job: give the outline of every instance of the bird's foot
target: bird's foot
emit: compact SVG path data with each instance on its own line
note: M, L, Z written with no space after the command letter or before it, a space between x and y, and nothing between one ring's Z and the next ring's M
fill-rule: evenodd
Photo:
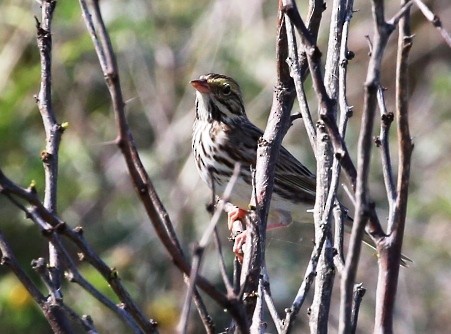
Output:
M243 228L242 219L246 217L247 211L237 207L232 210L228 212L228 227L232 234L232 240L235 242L232 249L239 262L242 263L244 254L242 248L246 240L246 233Z
M228 214L228 229L231 231L233 231L235 222L238 221L240 221L247 216L247 211L237 207L235 207L235 208L229 211Z
M244 245L246 241L247 235L246 231L244 231L234 237L234 244L232 250L234 253L239 262L242 263L243 261L244 256L243 245Z

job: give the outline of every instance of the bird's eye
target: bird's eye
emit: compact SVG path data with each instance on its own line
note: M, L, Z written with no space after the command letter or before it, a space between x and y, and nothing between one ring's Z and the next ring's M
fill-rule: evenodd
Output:
M224 84L222 88L222 93L225 95L229 95L231 92L231 88L229 84Z

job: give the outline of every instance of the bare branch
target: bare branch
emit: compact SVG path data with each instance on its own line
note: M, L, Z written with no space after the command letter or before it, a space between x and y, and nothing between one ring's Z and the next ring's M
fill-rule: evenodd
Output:
M20 281L27 290L34 300L41 306L45 303L45 298L38 288L29 277L22 268L18 262L9 244L5 238L2 232L0 232L0 246L1 258L0 263L2 266L6 266L10 268L15 275Z
M298 56L298 52L296 42L295 33L293 29L292 23L287 19L285 22L287 33L288 47L289 55L287 62L290 68L290 74L293 79L299 103L300 109L300 113L302 117L311 146L315 155L316 155L316 129L313 123L305 92L303 83L305 79L302 76L301 64Z
M64 310L66 314L68 314L70 318L81 325L87 334L98 334L98 332L94 325L92 318L88 315L84 315L80 316L71 308L67 305L66 304L62 304L61 306Z
M52 36L51 25L56 4L56 0L45 0L41 2L41 24L36 18L37 42L40 55L41 69L41 79L40 90L36 100L42 119L46 136L46 143L45 150L41 152L41 158L43 163L45 175L44 205L51 213L56 213L57 209L58 160L61 137L66 126L57 123L56 115L53 109L52 100ZM63 298L60 289L63 272L58 253L54 246L50 242L49 247L49 266L52 267L49 278L54 282L52 284L55 288L55 293L59 294L58 298Z
M31 265L33 269L37 272L44 284L50 292L50 296L46 299L51 300L51 305L57 305L63 311L65 316L68 316L72 319L80 324L87 332L92 333L97 333L93 325L92 320L88 321L89 317L81 317L73 310L69 307L63 303L63 299L60 297L61 293L57 290L51 277L52 274L51 271L53 268L48 265L44 258L40 258L32 261ZM61 244L53 243L56 251L61 252ZM141 333L138 327L135 333ZM56 239L53 235L52 239Z
M352 230L348 253L346 258L341 287L341 301L340 310L339 333L349 333L351 329L352 305L352 299L353 289L360 253L362 240L366 223L371 217L374 210L373 205L369 199L368 184L368 177L371 154L371 145L375 111L377 103L377 89L380 84L380 73L383 54L389 37L394 28L393 25L386 23L384 17L384 4L382 0L372 0L375 31L373 39L374 43L370 58L365 86L364 108L362 118L358 144L357 175L355 191L356 197L356 205L355 209L356 215Z
M52 301L48 301L21 267L8 243L2 233L0 231L0 249L1 257L0 264L8 266L20 281L40 307L46 319L55 333L72 333L67 317L63 310L58 303L53 303Z
M361 283L354 285L354 294L352 311L351 326L351 334L355 334L356 333L358 318L360 307L361 302L366 292L366 290Z
M354 58L354 53L348 49L348 40L350 23L353 11L353 1L347 1L344 14L345 16L343 26L341 43L340 48L340 57L338 73L338 104L340 113L339 114L339 132L342 138L345 138L347 124L349 119L352 115L352 106L349 106L347 99L347 70L349 61Z
M118 137L116 141L124 157L132 182L139 197L145 208L159 238L169 253L174 263L183 273L188 275L192 269L186 260L170 219L142 163L127 122L125 115L125 108L115 56L108 33L105 27L97 0L80 0L83 17L94 44L111 97L117 125ZM220 305L228 310L232 316L239 318L241 314L236 307L236 303L231 301L204 278L199 276L197 280L197 285ZM91 3L89 7L87 1Z
M234 186L239 176L241 167L239 163L236 163L233 173L227 185L223 195L223 200L219 201L213 216L204 232L198 245L194 247L194 252L191 269L191 272L189 276L188 288L185 299L178 327L178 331L185 334L187 330L191 302L195 288L196 279L197 279L202 261L204 252L208 244L212 234L216 231L216 227L221 215L224 210L224 206L231 194ZM233 295L233 289L226 276L223 275L229 297ZM225 271L224 267L221 271Z
M317 275L316 269L326 238L326 233L322 233L322 235L319 243L316 244L312 252L310 260L305 273L304 278L295 298L290 308L286 310L286 314L282 324L282 333L288 333L291 329L292 324L304 302L308 292L311 286L315 279L316 273Z
M62 234L74 243L80 250L81 260L85 260L91 264L105 278L119 298L128 309L130 313L140 326L150 332L154 332L156 324L152 321L149 321L133 301L128 293L123 286L119 278L115 269L109 268L84 239L83 232L81 228L70 229L58 216L48 211L39 200L33 191L24 189L18 186L8 179L0 169L0 191L8 195L14 195L34 206L29 210L22 206L26 214L35 221L43 220L52 227L47 229L47 233L50 238L56 238L57 233ZM37 222L38 225L42 226L45 224ZM50 239L54 241L57 239Z
M234 293L234 290L232 284L229 279L227 272L224 258L222 250L222 247L217 227L216 227L214 231L214 237L215 245L217 249L219 257L219 265L222 278L228 294L230 293Z
M344 229L345 220L349 218L347 214L347 211L342 208L340 203L335 203L333 210L333 213L335 222L334 245L336 252L334 259L334 263L337 270L340 274L344 268L344 253L343 249Z
M285 12L296 27L301 37L302 44L307 56L310 72L312 76L314 88L318 98L319 114L321 118L327 116L328 120L336 126L335 120L336 116L336 106L334 100L338 94L338 67L340 50L342 27L344 20L344 14L345 6L336 0L333 5L328 56L326 62L326 72L325 79L323 79L321 69L321 54L312 37L299 14L294 1L285 1ZM316 150L317 163L317 193L315 207L315 232L317 244L322 237L321 232L325 225L330 225L330 215L338 184L340 168L337 155L333 164L331 142L326 133L326 129L320 121L318 127ZM320 274L317 283L310 321L311 331L326 332L331 292L333 286L334 272L331 268L333 267L333 253L331 243L326 241L325 256L320 259ZM330 228L326 228L326 237L330 236ZM343 138L339 136L342 143ZM335 168L331 167L334 163Z
M264 284L262 279L260 276L258 287L256 291L256 301L250 328L250 333L264 333L266 329L266 324L263 320L264 302L264 300L263 295L264 297L263 284Z
M279 5L279 16L277 36L277 48L276 52L277 62L277 83L274 92L272 105L266 128L263 136L258 142L255 181L255 190L251 203L256 203L257 215L250 214L251 228L250 234L252 241L247 243L255 245L249 264L249 271L246 267L246 256L243 264L244 272L240 276L245 276L248 283L243 285L247 289L243 292L248 296L255 295L260 279L261 270L265 265L266 234L267 220L270 202L273 189L275 164L277 160L283 137L286 133L290 125L290 113L292 108L294 97L293 83L286 60L288 56L288 51L287 36L285 24L285 17L282 12L282 3L280 0ZM249 313L253 315L254 298L248 304Z
M389 206L390 210L390 214L393 214L394 204L396 196L394 179L390 153L389 140L388 134L389 134L390 127L393 121L394 117L393 113L388 111L385 103L384 90L380 85L377 91L377 96L379 108L381 115L381 127L379 137L375 138L376 146L380 148L382 168Z
M243 250L244 254L243 263L240 269L240 287L238 295L238 300L244 305L248 324L251 326L255 308L261 296L256 292L260 283L261 270L264 266L262 259L262 255L265 251L262 244L261 238L262 232L260 231L261 227L261 222L255 210L251 210L245 219L246 219L246 242L243 246Z
M375 332L393 333L393 320L395 299L397 290L399 271L399 266L405 226L410 175L411 157L413 145L410 135L408 115L409 84L408 71L408 58L412 43L412 38L410 28L410 14L408 10L399 22L399 29L396 74L396 117L398 144L398 167L396 193L393 214L389 217L388 228L388 236L382 243L378 244L378 251L380 256L379 267L379 273L376 300ZM403 0L404 5L407 0Z
M276 308L274 304L270 287L270 281L266 266L263 269L263 274L261 278L261 283L262 287L263 297L268 308L268 310L270 314L278 332L278 333L282 333L281 329L281 325L282 323Z
M430 10L424 2L420 0L413 0L417 6L426 18L426 19L432 23L434 27L438 30L449 47L451 47L451 37L449 33L444 29L440 18Z
M44 258L39 258L36 260L32 260L31 265L33 269L37 272L50 294L50 298L53 304L58 304L62 299L61 294L54 285L54 284L51 278L50 268L49 268L47 263Z
M56 212L57 204L57 188L58 166L58 151L62 133L65 128L57 123L52 104L51 87L52 77L51 62L52 42L51 23L53 16L53 12L57 2L53 0L45 0L41 2L42 14L42 22L36 21L38 47L41 59L41 84L39 93L36 99L40 113L41 114L46 135L46 149L41 153L41 157L44 164L45 176L45 186L44 206L52 212Z

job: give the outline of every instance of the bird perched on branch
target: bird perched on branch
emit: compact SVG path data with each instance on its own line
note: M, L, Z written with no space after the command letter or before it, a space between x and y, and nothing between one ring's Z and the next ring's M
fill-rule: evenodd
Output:
M246 114L239 85L235 80L225 75L210 73L190 82L196 91L195 112L192 140L192 149L198 171L203 181L218 194L223 193L233 173L235 163L240 163L240 171L229 200L236 208L228 213L229 229L232 229L233 222L244 218L252 193L252 179L251 168L255 169L257 154L257 146L259 138L263 136L263 132L250 122ZM288 225L293 221L314 223L312 212L315 203L316 179L314 174L282 146L276 163L273 192L268 217L268 229ZM235 253L240 256L241 246L245 239L237 238L234 247ZM345 224L352 226L352 220L348 219ZM367 236L365 242L372 243L371 239Z

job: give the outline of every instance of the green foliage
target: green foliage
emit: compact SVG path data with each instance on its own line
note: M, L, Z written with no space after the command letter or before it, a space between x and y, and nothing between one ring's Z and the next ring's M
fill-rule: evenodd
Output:
M14 334L28 332L32 329L34 333L49 333L49 327L42 315L42 313L24 287L13 274L9 273L4 275L0 279L0 317L2 320L2 327L3 331Z

